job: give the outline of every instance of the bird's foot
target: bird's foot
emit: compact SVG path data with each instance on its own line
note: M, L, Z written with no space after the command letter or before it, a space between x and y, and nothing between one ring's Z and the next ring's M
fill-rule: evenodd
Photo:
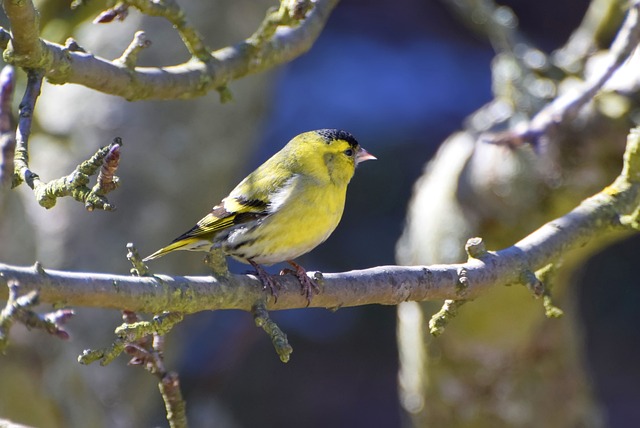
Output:
M300 265L292 261L287 261L294 269L284 269L279 273L282 275L289 273L294 274L298 279L301 285L301 294L305 296L307 300L307 306L309 306L314 294L319 294L319 288L316 282L308 276L306 270Z
M278 297L278 291L280 288L280 284L275 280L273 276L266 272L263 267L256 263L251 260L248 260L255 270L259 280L261 281L264 290L268 289L271 294L276 302Z

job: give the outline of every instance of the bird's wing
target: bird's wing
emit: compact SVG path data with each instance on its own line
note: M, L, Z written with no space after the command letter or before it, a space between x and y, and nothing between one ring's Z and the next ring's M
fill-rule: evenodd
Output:
M249 176L238 185L229 195L206 216L199 221L193 228L177 238L172 242L176 242L192 238L202 238L206 239L227 228L254 221L272 214L282 207L289 199L293 193L298 176L294 174L287 177L279 175L270 177L266 180L262 177L257 178L253 175Z
M173 242L181 241L192 238L207 238L222 230L258 219L268 214L266 210L268 203L257 200L250 200L244 201L241 199L227 197L220 204L214 207L210 213L203 218L191 229L175 239Z
M233 226L249 222L257 219L268 214L263 207L267 207L266 203L259 204L258 201L245 201L236 199L232 201L228 196L206 216L199 221L195 226L175 239L167 246L162 248L144 259L144 261L155 259L175 250L186 249L194 249L202 247L202 242L212 241L216 233ZM227 208L227 205L234 208L234 210Z

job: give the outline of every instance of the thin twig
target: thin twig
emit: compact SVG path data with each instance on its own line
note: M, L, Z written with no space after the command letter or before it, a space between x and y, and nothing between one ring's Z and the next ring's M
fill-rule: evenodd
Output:
M186 411L186 405L181 395L178 373L167 371L164 362L164 336L174 325L182 320L182 315L177 313L166 313L156 317L150 322L141 320L134 311L124 310L123 315L124 323L114 331L119 337L107 348L92 350L86 350L78 357L78 361L83 364L89 364L100 359L100 365L107 365L123 352L131 356L129 365L142 367L160 380L158 386L165 404L168 420L172 428L186 428L187 424Z
M181 392L178 374L175 372L167 372L160 380L159 387L165 406L168 421L171 428L187 428L186 403L183 398Z
M12 116L12 104L15 87L15 68L7 64L0 73L0 133L7 133L12 131L14 127L14 120Z
M133 6L146 15L162 17L168 20L179 33L185 45L193 57L205 63L212 61L211 51L206 45L203 38L195 28L187 22L186 15L175 0L152 1L144 0L122 0L121 3Z
M68 333L62 326L68 319L74 315L73 310L63 309L41 315L35 312L31 308L39 304L39 296L37 291L33 290L21 295L19 283L14 280L7 281L8 291L8 298L5 306L0 313L0 353L4 351L8 342L9 331L14 322L18 322L24 325L28 328L33 328L43 330L48 333L61 339L66 340L70 337Z
M112 22L115 20L122 21L128 16L128 8L130 7L122 2L118 2L116 5L100 13L93 21L94 24L104 24Z
M120 63L129 69L134 70L137 63L140 51L151 46L151 40L147 39L146 35L143 31L139 31L134 34L134 37L131 43L123 53L121 57L113 61Z
M149 276L149 269L142 260L136 248L133 243L127 243L126 247L127 249L127 259L131 262L133 266L130 271L132 275L137 276Z
M165 312L162 314L154 317L152 321L142 321L128 322L132 319L125 319L124 323L115 329L116 339L109 347L96 350L85 350L78 359L81 364L89 364L101 359L101 365L107 365L121 353L125 351L128 345L136 343L140 344L144 338L155 334L164 335L168 333L173 327L183 319L183 314L178 312ZM128 309L124 314L135 312Z
M15 72L12 66L6 65L0 73L0 187L6 187L10 186L13 180L15 146L16 146L14 122L12 111L12 103L15 86Z
M260 327L268 334L277 353L280 359L283 363L287 363L289 360L293 349L289 343L286 335L270 317L263 301L260 301L253 306L252 309L256 326Z
M19 106L19 118L16 136L16 146L14 164L15 171L13 183L13 188L25 181L33 190L41 183L38 175L32 172L29 168L29 137L31 132L33 116L37 99L41 92L43 74L41 71L29 70L27 84L23 98Z
M429 322L429 330L430 334L437 337L443 333L448 324L458 313L459 308L464 304L468 302L467 300L453 300L447 299L444 303L440 311L432 316Z
M78 201L83 203L88 211L99 209L112 212L116 207L108 201L105 195L116 188L118 184L118 178L114 175L118 165L122 141L117 136L110 145L100 148L91 158L80 163L69 175L46 182L29 169L28 134L19 131L17 142L15 161L14 187L18 185L24 181L32 188L37 202L44 208L52 208L56 203L58 198L69 196ZM98 182L92 189L87 186L91 176L98 174Z
M152 336L147 335L127 344L124 351L133 357L129 363L131 365L144 367L148 372L156 376L159 380L158 386L166 408L167 418L171 428L186 428L187 424L186 411L186 405L181 393L178 373L167 371L164 362L164 352L165 336L156 332ZM126 323L132 324L140 321L135 313L129 311L125 311L123 317Z
M279 7L273 7L268 10L265 18L260 26L252 36L247 39L247 42L259 49L268 41L272 39L279 26L297 26L305 16L311 5L309 1L293 1L281 0Z

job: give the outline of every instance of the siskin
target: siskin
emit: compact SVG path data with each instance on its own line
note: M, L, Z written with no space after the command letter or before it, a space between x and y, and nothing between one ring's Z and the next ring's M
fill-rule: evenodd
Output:
M321 129L300 134L243 180L217 205L191 229L174 240L167 246L146 257L144 261L151 260L177 250L206 251L221 249L225 254L254 267L263 285L276 297L278 284L261 266L287 261L293 267L308 301L318 286L306 275L305 269L292 260L310 251L327 239L337 226L343 213L347 186L360 162L377 159L362 148L350 133L333 129Z

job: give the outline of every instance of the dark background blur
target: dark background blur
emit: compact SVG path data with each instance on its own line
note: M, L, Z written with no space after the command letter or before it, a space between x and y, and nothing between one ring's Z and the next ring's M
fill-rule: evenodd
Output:
M11 243L0 249L0 261L27 265L38 259L48 268L128 272L124 244L133 240L143 255L153 251L187 229L243 177L299 132L326 127L347 129L379 160L360 166L349 189L344 219L329 241L298 261L310 270L339 271L394 263L394 246L400 234L412 185L442 140L461 127L465 117L492 98L490 64L494 52L483 38L464 27L441 1L343 0L333 13L324 32L309 53L272 72L246 78L230 85L236 100L230 105L219 105L216 93L197 100L129 103L73 86L57 87L46 85L37 108L39 132L32 143L34 169L50 178L69 172L77 162L119 134L125 141L119 174L124 185L110 197L119 206L115 213L87 213L77 204L63 200L50 212L35 206L26 188L3 196L0 212L0 241ZM187 317L168 337L168 366L179 372L192 426L249 427L399 427L402 420L396 385L398 365L395 338L395 307L372 306L337 310L295 310L271 314L287 334L295 352L287 365L279 362L268 338L246 313L230 311L201 313ZM0 416L36 426L166 426L161 400L152 377L138 369L125 367L124 356L106 368L77 366L74 359L84 348L107 346L120 317L116 312L81 309L69 326L75 341L65 345L38 334L14 329L12 346L0 362ZM638 343L636 328L616 339L600 322L600 302L611 298L613 291L599 286L594 278L610 264L633 260L603 255L580 274L579 306L586 325L587 360L594 376L595 394L610 410L611 426L637 426L638 374L630 358L624 366L607 351L623 343ZM146 29L155 44L141 56L144 65L171 64L185 59L185 51L165 21L133 15L124 22L101 27L70 21L90 12L64 13L64 2L51 2L58 6L43 10L44 36L61 43L70 33L91 51L110 58L119 56L137 27ZM220 1L205 5L183 4L190 18L215 49L248 36L256 28L270 2ZM549 51L563 44L582 18L587 1L544 1L532 2L510 1L525 35ZM207 274L199 254L175 254L150 265L154 271L171 274ZM637 314L636 297L629 299L617 322L631 327ZM610 379L623 373L628 381L624 389ZM620 248L633 255L633 244L623 243ZM231 270L242 272L248 267L234 263ZM611 286L633 284L621 278Z

